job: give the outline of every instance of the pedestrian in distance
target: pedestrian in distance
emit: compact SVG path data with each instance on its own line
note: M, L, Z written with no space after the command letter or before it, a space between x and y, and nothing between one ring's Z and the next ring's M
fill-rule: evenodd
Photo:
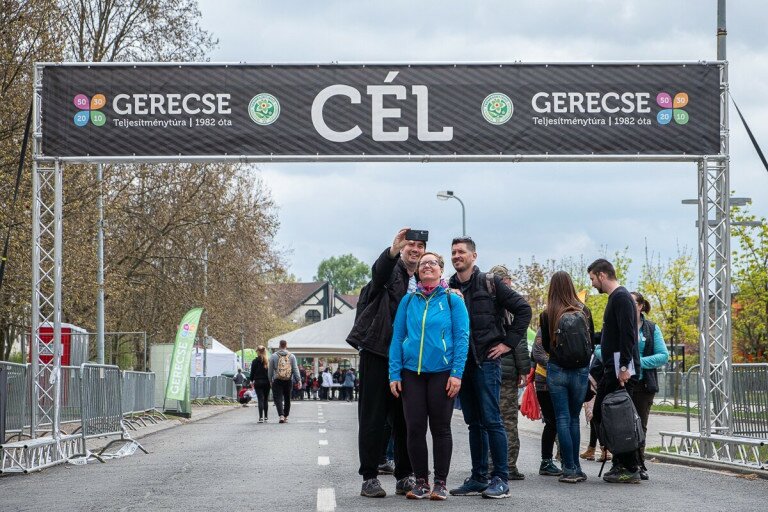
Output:
M266 349L262 344L257 347L257 356L251 364L250 375L250 380L255 392L257 400L259 416L258 423L264 423L268 421L268 399L270 388L269 369L269 362Z
M242 372L242 368L238 368L236 374L233 378L236 388L236 392L238 396L240 392L247 383L248 379L246 377Z
M300 376L295 356L287 350L287 340L280 340L279 345L279 350L272 355L269 361L269 376L273 392L273 398L279 418L279 423L286 423L290 414L291 402L291 394L293 389L296 384L300 383Z
M531 308L522 296L503 283L499 276L482 273L474 263L477 259L476 244L470 237L453 239L451 258L456 273L451 277L449 284L452 289L457 289L463 296L470 318L470 347L459 396L465 421L469 429L469 442L472 466L471 474L460 487L451 490L450 494L458 496L481 495L485 498L509 498L508 448L507 437L500 410L501 356L513 350L526 334L531 318ZM509 328L504 327L504 309L514 316ZM488 458L489 448L493 469L488 480Z
M553 455L555 442L557 434L556 419L553 405L547 384L547 367L549 360L549 355L544 349L542 342L542 332L540 327L537 331L532 352L532 358L535 364L534 375L534 384L544 424L541 440L541 461L538 475L549 476L559 476L563 474L562 469L557 467Z
M608 301L605 309L601 337L600 350L604 373L598 385L593 414L597 425L600 426L602 419L602 403L607 395L623 387L632 396L633 389L637 386L638 378L636 369L640 369L640 358L637 341L638 337L637 304L627 289L619 284L613 264L604 259L597 259L588 268L589 277L593 286L597 291L608 295ZM639 472L637 451L617 453L609 444L612 455L612 468L603 475L603 480L610 483L640 483L641 477Z
M333 382L331 373L329 368L325 368L324 372L321 375L322 380L321 383L321 399L326 401L330 399L330 391L332 387Z
M407 292L416 290L416 273L418 262L426 249L426 242L422 240L406 240L410 228L402 228L395 236L390 247L386 248L372 266L372 277L360 293L354 325L347 338L349 344L360 351L360 371L358 413L359 426L358 441L360 464L359 473L363 479L361 495L367 497L384 497L386 493L378 479L378 467L384 440L383 425L388 421L391 425L394 438L396 494L404 495L413 488L414 481L407 449L405 420L403 413L402 399L392 395L389 386L389 350L392 337L392 326L398 306Z
M407 448L416 481L415 485L405 496L410 499L445 500L448 496L446 484L452 453L451 422L454 400L460 389L468 350L469 320L464 301L458 296L447 291L447 284L442 278L444 259L434 252L425 252L419 260L417 291L407 294L401 301L396 314L389 354L389 375L391 392L396 398L401 396L407 428ZM428 424L432 437L434 468L434 484L431 491L428 480L428 451L426 436Z
M640 371L638 383L635 387L632 394L633 402L642 422L643 431L647 433L648 419L655 395L658 391L657 369L662 367L669 361L669 354L660 327L645 317L651 310L651 305L639 292L633 291L631 294L636 303L638 328L638 351L640 355ZM644 456L645 443L640 447L639 456L639 469L641 480L648 480L648 476Z
M526 477L517 469L517 463L520 447L520 441L518 431L519 403L519 390L526 386L528 373L530 372L531 362L528 350L527 337L521 337L514 349L501 356L501 365L502 381L500 389L500 408L508 440L508 480L522 480ZM503 283L511 288L512 284L512 276L505 265L497 265L491 268L490 273L499 276ZM509 312L503 310L504 319L503 323L505 330L511 328L513 319Z
M355 384L356 377L355 376L354 370L355 369L351 368L345 372L343 379L342 388L344 391L344 397L346 401L351 402L353 398L353 392Z
M587 394L589 366L593 351L592 342L594 326L590 310L578 298L570 275L563 271L558 271L553 274L549 286L546 310L540 314L540 323L542 336L542 346L549 356L547 367L547 385L554 410L558 438L560 444L563 467L559 482L576 483L586 481L587 477L581 468L579 456L580 440L580 413Z

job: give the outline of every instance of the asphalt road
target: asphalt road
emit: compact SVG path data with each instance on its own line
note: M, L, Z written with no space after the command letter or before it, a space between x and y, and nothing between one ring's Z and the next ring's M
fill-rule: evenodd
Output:
M359 497L361 478L357 475L356 424L356 403L295 402L289 423L256 424L256 408L234 408L229 412L143 437L141 441L151 454L137 453L129 457L85 466L62 465L35 474L0 477L0 511L113 510L173 511L204 510L238 510L295 511L334 510L354 511L365 510L445 510L504 509L589 511L616 510L766 511L768 500L768 480L751 480L719 472L655 463L649 466L651 480L638 485L610 485L596 478L600 463L586 462L583 466L590 480L578 485L560 484L555 478L538 476L539 442L532 432L524 431L518 468L527 475L525 481L511 482L513 497L503 500L485 500L479 497L451 497L445 502L413 501L394 495L395 480L392 476L380 477L389 496L380 500ZM458 412L453 421L454 451L448 487L457 486L469 473L469 458L466 428Z

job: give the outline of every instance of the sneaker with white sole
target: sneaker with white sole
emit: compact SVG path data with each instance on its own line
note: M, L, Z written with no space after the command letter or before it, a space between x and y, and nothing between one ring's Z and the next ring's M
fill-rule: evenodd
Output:
M486 490L481 493L483 498L488 498L497 499L506 498L510 497L510 493L508 484L499 477L495 475L490 481Z

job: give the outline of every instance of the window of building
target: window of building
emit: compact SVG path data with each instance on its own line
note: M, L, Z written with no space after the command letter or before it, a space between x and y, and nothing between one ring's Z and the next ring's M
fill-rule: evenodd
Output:
M314 310L308 310L305 315L305 322L308 323L315 323L320 321L321 319L321 315L319 311L312 309Z

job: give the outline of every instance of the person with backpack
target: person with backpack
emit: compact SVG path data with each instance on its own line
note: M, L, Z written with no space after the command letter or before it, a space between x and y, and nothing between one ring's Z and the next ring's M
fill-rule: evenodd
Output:
M290 412L291 402L291 395L294 385L301 382L297 362L295 356L287 350L287 340L280 340L279 345L279 350L272 355L269 362L269 378L272 385L273 397L279 418L279 423L286 423Z
M650 303L638 292L633 291L631 294L636 303L637 313L637 321L639 326L638 335L638 350L640 354L640 372L638 385L633 389L632 400L642 423L643 432L647 433L647 427L650 411L655 395L658 391L657 369L665 365L669 359L669 354L661 331L658 325L644 317L651 309ZM644 454L645 444L643 443L639 450L640 476L641 480L648 480L647 469L644 462Z
M459 391L467 357L469 330L468 314L462 299L446 290L447 284L442 278L444 259L434 252L424 252L418 263L419 281L416 292L409 293L401 301L396 314L389 352L389 375L391 392L396 398L402 396L404 414L407 427L407 447L417 484L405 495L409 499L445 500L448 496L446 484L452 452L451 422L454 400ZM432 436L434 471L434 484L431 491L428 480L428 451L426 437L428 424Z
M549 356L542 346L542 329L537 330L531 357L535 363L534 376L534 384L544 424L541 440L541 461L538 475L560 477L564 472L556 465L553 455L557 433L555 412L547 385L547 368Z
M623 447L612 446L609 437L606 433L623 425L603 424L603 401L609 396L622 389L630 396L630 405L632 393L638 382L638 371L640 367L640 358L638 348L637 304L627 289L618 283L615 270L612 264L604 259L597 259L587 268L592 285L598 292L608 294L608 300L604 314L600 346L601 357L603 364L603 375L598 384L593 413L595 422L599 425L599 438L612 453L612 468L603 476L603 480L609 483L640 483L641 479L638 466L637 447L627 450ZM620 408L623 404L618 400L610 400Z
M459 395L464 421L468 426L472 468L470 475L459 488L451 489L450 494L457 496L480 495L485 498L509 498L508 447L507 437L500 409L501 357L514 349L526 334L531 318L531 308L522 296L503 283L499 276L484 273L474 264L477 258L476 243L469 236L453 239L451 249L451 260L456 272L449 281L450 287L462 294L469 314L470 322L469 352ZM509 328L504 327L505 310L514 316ZM489 465L488 461L489 449L493 467L488 480Z
M389 350L392 337L392 326L399 303L407 292L416 290L416 273L418 261L427 248L424 240L410 240L406 238L411 228L402 228L395 236L391 246L384 250L371 268L372 277L360 293L353 327L345 341L360 352L358 418L359 423L358 442L360 465L358 473L363 477L361 496L374 498L387 496L378 479L378 467L384 439L383 427L386 421L390 423L395 441L395 494L404 495L411 490L415 482L407 450L405 421L403 413L402 400L393 396L389 387Z
M258 423L266 423L268 420L268 397L270 389L270 382L268 369L269 365L266 349L262 344L257 347L257 356L251 364L250 373L250 380L256 394L259 416Z
M508 474L509 480L524 480L525 475L518 470L517 464L520 448L520 441L518 431L519 403L519 391L526 386L528 376L531 366L531 362L528 350L527 337L522 337L516 347L501 357L501 366L502 382L500 390L500 408L508 440ZM505 265L496 265L490 269L490 274L494 274L500 277L505 285L512 287L512 276ZM506 330L512 327L512 316L505 310L503 323Z
M589 366L593 351L592 340L594 328L591 312L578 298L570 275L564 271L556 271L550 281L546 307L540 316L542 347L549 356L546 380L555 415L556 426L563 466L559 481L566 483L579 483L587 480L586 474L582 471L579 458L580 438L580 411L587 395Z

